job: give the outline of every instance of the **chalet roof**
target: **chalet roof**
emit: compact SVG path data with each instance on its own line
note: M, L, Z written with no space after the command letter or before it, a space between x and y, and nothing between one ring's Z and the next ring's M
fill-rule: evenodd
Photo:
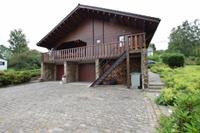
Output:
M160 19L158 18L142 15L126 12L116 10L108 9L97 7L79 4L78 5L74 10L73 10L59 23L45 36L37 43L37 46L45 47L49 49L53 47L53 43L56 43L56 40L58 40L64 36L67 33L71 31L71 27L76 26L79 22L80 21L84 19L83 16L91 16L95 14L99 14L103 16L109 16L107 17L113 16L123 18L129 19L127 20L132 21L140 21L146 23L147 23L152 26L146 32L147 35L149 32L148 42L147 40L148 44L151 40L155 32L160 21Z

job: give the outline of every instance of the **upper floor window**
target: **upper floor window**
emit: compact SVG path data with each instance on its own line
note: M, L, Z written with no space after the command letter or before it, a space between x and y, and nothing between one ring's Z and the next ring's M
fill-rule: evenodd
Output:
M4 66L5 64L5 62L1 61L0 62L0 66Z
M119 36L119 47L120 47L124 46L125 42L125 36L123 35L121 36Z

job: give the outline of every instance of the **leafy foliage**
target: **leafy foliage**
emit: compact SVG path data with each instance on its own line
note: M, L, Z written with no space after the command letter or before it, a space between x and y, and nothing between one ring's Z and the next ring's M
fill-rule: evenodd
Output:
M174 106L174 110L172 114L168 117L166 116L162 116L160 120L160 128L158 128L158 132L163 133L199 133L200 131L200 80L199 82L200 76L200 66L187 66L183 68L179 68L173 69L169 68L167 65L163 64L156 64L150 69L154 72L159 73L164 81L165 81L166 87L161 93L161 94L156 100L157 104L164 105L170 105Z
M172 115L168 117L164 116L161 117L160 122L160 128L157 130L161 133L199 133L200 131L200 93L196 93L194 94L190 93L186 94L184 93L180 93L177 97L176 103L175 105L175 109L172 114Z
M16 29L12 31L11 30L9 37L10 35L10 39L8 41L10 44L10 49L12 52L13 53L18 54L28 51L28 45L27 47L28 41L27 42L26 37L24 33L23 33L21 29L16 30Z
M158 104L165 105L174 105L177 98L176 96L180 93L196 93L200 92L200 66L187 66L183 68L179 68L173 69L169 68L167 65L161 64L157 64L153 66L152 65L151 70L154 72L159 73L164 81L165 81L166 87L162 92L159 98L156 100Z
M11 54L11 53L10 49L4 46L5 45L0 45L0 58L2 58L8 60L10 58Z
M173 28L169 38L170 40L168 50L174 52L179 52L185 55L186 56L200 56L200 20L195 20L194 22L190 23L187 21L183 22L182 25L178 26L175 28Z
M35 70L18 71L12 70L8 71L0 72L0 87L3 86L18 84L19 84L23 83L28 82L30 81L32 77L36 77L40 75L40 71L39 69L35 69Z
M24 70L31 69L36 69L40 68L40 61L41 55L38 51L34 50L31 50L18 54L15 55L14 53L13 56L10 58L9 63L9 67L13 68L17 70L22 70L26 69Z
M183 67L184 65L185 59L184 61L184 56L182 54L172 53L166 53L168 54L163 54L161 58L162 58L163 63L167 64L168 65L172 68L179 67Z
M25 35L22 31L21 29L17 30L16 29L12 31L11 31L10 35L10 39L8 41L10 44L9 50L10 52L10 57L8 59L8 67L18 70L31 69L36 69L40 67L40 63L41 53L36 50L29 50L28 46L28 42Z

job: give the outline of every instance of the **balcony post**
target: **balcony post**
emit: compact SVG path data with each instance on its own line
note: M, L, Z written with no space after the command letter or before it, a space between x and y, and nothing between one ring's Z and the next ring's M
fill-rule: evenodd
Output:
M124 39L128 41L125 41L126 49L126 65L127 69L126 67L127 71L127 88L130 88L130 83L131 85L130 80L130 63L129 50L129 43L128 38L126 38Z

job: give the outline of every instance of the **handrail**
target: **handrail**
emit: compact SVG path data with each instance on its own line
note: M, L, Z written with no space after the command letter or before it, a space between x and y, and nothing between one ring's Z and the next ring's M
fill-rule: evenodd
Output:
M112 43L104 44L89 45L82 47L78 47L74 48L66 49L51 51L51 53L44 53L42 58L43 58L44 61L53 61L51 62L58 61L67 61L86 60L91 59L106 58L110 58L119 56L124 50L124 48L123 48L125 44L120 47L119 42L110 42ZM129 44L130 50L136 50L141 49L146 46L144 46L144 33L139 33L137 34L127 35L130 39L131 37Z

